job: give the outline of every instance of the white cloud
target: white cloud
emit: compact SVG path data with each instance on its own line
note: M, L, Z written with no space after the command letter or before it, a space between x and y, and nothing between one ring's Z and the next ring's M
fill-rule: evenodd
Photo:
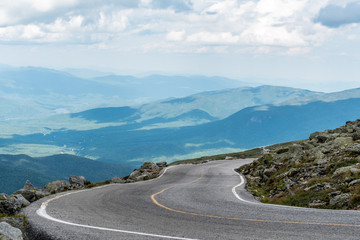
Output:
M218 32L220 33L212 32L200 32L198 33L193 34L189 36L188 36L186 40L189 42L211 43L236 43L239 39L239 37L237 36L233 36L232 33L228 32Z
M180 41L184 39L185 31L171 31L166 35L166 39L169 41Z
M271 48L283 47L283 54L289 54L296 49L309 49L319 45L335 32L320 24L313 21L320 9L329 4L330 0L319 0L315 1L307 0L224 0L220 1L196 0L172 0L163 4L159 1L143 0L120 1L110 0L105 1L95 0L91 2L75 0L19 0L15 1L3 0L0 4L0 41L15 44L27 44L49 42L61 44L77 43L110 47L139 44L149 51L170 51L167 42L176 41L176 46L170 46L174 52L189 52L202 51L225 52L228 46L241 48L251 47L256 55L263 46L262 54L272 53ZM214 43L218 48L213 47Z

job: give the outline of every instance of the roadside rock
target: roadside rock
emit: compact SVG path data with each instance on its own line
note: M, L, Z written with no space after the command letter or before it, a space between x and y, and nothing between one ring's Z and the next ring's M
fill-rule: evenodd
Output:
M351 194L345 193L343 194L341 194L336 196L331 199L329 204L332 205L337 206L335 205L342 206L348 203L350 198Z
M28 201L31 203L50 194L46 189L38 187L34 187L30 182L31 181L27 180L24 186L24 188L17 191L12 195L16 195L19 194L21 195Z
M113 177L111 180L111 183L124 183L127 181L125 179L117 177Z
M334 173L334 175L341 174L348 172L355 173L353 174L360 173L360 169L355 166L357 165L352 165L354 166L342 167L337 169Z
M20 202L22 207L26 207L26 206L30 205L30 202L24 198L21 194L14 194L16 195L11 195Z
M49 192L53 194L54 193L62 192L70 189L70 185L67 181L63 180L58 180L47 184L45 187L45 189Z
M77 185L83 187L81 186L85 186L86 181L85 177L81 176L73 176L73 175L69 177L69 183L72 185Z
M1 194L0 195L0 213L12 215L18 213L21 209L22 205L21 201L16 198L13 196L8 196L7 194L3 193Z
M290 143L278 144L268 147L273 150L263 154L263 156L249 164L237 170L246 176L248 182L247 189L251 191L256 197L267 203L286 204L305 207L322 207L336 209L360 209L359 201L360 169L360 119L358 119L338 128L321 132L315 132L310 135L308 139Z
M354 180L349 183L349 186L352 186L360 184L360 179L356 179L358 180Z
M9 224L6 222L1 222L0 225L0 239L3 240L23 240L22 234L21 230L13 227Z
M156 164L152 162L144 162L142 166L138 169L136 169L128 176L124 178L123 178L126 182L127 183L137 181L143 181L151 179L158 177L164 167L167 166L167 163L165 162L156 163Z

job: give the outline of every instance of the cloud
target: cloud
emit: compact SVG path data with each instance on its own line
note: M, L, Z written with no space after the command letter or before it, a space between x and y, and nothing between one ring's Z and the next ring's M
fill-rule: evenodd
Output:
M171 31L166 35L166 39L169 41L179 41L183 40L185 33L185 31Z
M328 38L332 33L331 29L313 21L321 9L328 5L329 0L319 0L315 1L305 0L224 0L220 1L196 0L95 0L91 1L69 0L21 0L15 1L3 0L0 4L0 43L13 44L32 44L45 43L68 44L84 44L100 46L106 46L112 49L118 48L127 49L146 49L146 51L181 52L198 52L205 51L222 52L227 51L228 47L239 48L257 49L264 46L263 49L284 47L284 54L290 49L309 49L320 44ZM275 52L270 50L265 51L270 53Z
M198 33L193 34L189 36L188 36L186 40L189 42L212 43L236 43L239 39L239 37L237 36L232 35L232 33L228 32L200 32Z
M319 14L315 20L315 22L318 22L325 26L333 28L337 28L343 25L354 23L360 23L360 2L352 2L345 5L346 6L329 5L325 7L320 10Z

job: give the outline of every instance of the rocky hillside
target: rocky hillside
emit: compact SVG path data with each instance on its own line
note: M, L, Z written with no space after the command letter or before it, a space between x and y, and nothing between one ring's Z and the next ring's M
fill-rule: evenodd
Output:
M239 169L239 172L245 175L248 181L248 188L257 199L265 203L281 204L288 205L306 207L336 209L360 209L360 119L332 130L328 130L321 132L316 132L310 135L309 139L295 143L289 146L284 147L280 147L265 154L254 162Z

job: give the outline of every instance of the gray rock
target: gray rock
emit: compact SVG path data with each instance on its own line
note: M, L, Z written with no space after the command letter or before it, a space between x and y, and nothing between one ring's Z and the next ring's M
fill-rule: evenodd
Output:
M347 205L348 202L350 198L351 194L345 193L338 195L334 197L331 199L329 204L332 205L342 206Z
M73 175L69 177L69 182L71 185L75 185L84 186L86 182L86 181L85 177L81 176L73 176Z
M314 200L313 202L309 204L309 207L312 208L321 208L326 206L327 204L326 202L319 200Z
M9 224L6 222L1 222L0 225L0 234L4 236L6 236L2 239L19 240L23 240L23 238L21 230L13 227Z
M43 188L35 187L31 184L29 180L27 180L24 186L24 188L17 191L12 195L14 195L21 194L25 199L31 203L50 194L47 190Z
M17 213L21 210L22 204L19 200L12 196L8 196L7 194L3 193L1 194L0 195L0 213L12 215Z
M334 143L334 145L338 146L342 146L352 144L353 142L353 138L351 137L339 137L335 139L333 143Z
M155 171L159 171L159 165L158 167L155 163L151 162L144 162L140 169L149 170L155 172Z
M124 183L127 181L125 179L117 177L113 177L111 180L111 183Z
M349 184L349 186L352 186L360 184L360 179L358 179L351 181Z
M48 192L53 193L62 192L67 190L70 189L70 185L67 181L63 180L58 180L47 184L45 187L45 188Z
M25 207L30 205L30 202L24 198L21 194L15 194L17 195L13 195L15 199L16 199L21 202L22 207Z
M271 167L273 168L265 169L263 173L263 174L267 176L268 177L269 177L274 173L277 171L275 167Z
M157 166L161 168L167 167L167 162L163 161L165 162L160 162L156 163Z
M358 166L354 165L353 166L343 167L337 169L334 173L334 175L346 173L346 172L350 171L350 172L355 174L360 173L360 169L356 167Z

